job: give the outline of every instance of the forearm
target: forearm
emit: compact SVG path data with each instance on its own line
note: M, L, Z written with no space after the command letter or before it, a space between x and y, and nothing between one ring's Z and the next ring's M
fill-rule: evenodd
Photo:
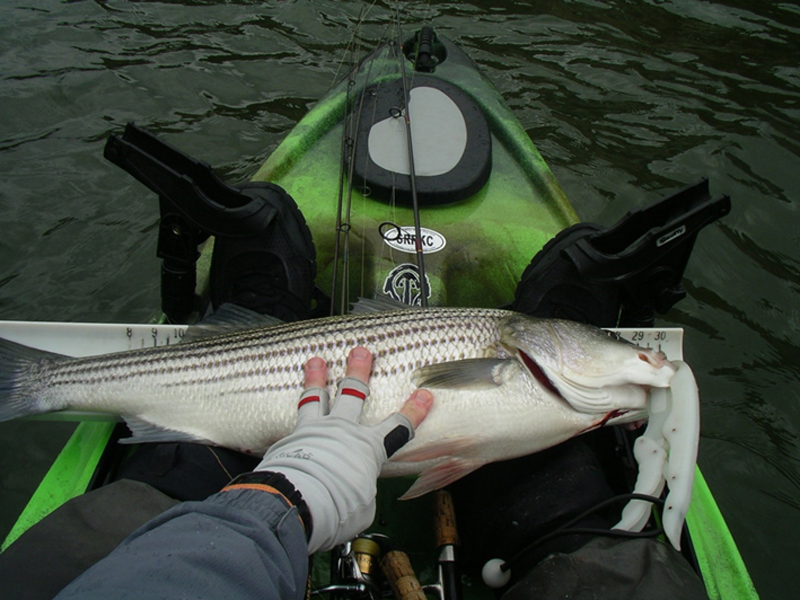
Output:
M304 529L296 511L277 495L257 490L237 489L216 494L202 502L183 503L167 511L132 534L106 558L87 571L63 590L58 599L123 598L132 592L138 598L204 597L209 598L300 598L304 596L307 577L307 546Z

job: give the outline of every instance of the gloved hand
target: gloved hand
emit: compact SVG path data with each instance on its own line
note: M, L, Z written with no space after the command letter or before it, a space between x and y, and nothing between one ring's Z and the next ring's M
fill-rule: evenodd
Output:
M327 366L321 358L313 358L304 365L305 383L298 407L298 422L294 432L271 447L255 471L265 470L283 474L301 494L311 514L313 526L308 553L327 550L356 536L369 526L374 518L377 478L383 465L393 453L414 437L414 430L425 418L433 402L432 394L427 390L416 390L400 411L373 427L362 426L357 422L369 393L368 383L373 358L366 348L352 349L347 361L346 377L340 382L334 407L328 415Z

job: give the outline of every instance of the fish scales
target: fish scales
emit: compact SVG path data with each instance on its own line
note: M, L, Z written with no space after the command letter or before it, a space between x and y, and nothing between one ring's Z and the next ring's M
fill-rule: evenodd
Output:
M259 394L279 394L297 391L301 382L303 361L316 354L323 355L331 364L331 378L342 377L346 352L355 344L365 345L376 354L372 384L380 389L383 379L410 372L427 362L452 360L486 355L486 348L497 345L497 321L507 313L502 311L471 309L443 311L433 309L423 314L419 311L396 311L320 320L278 326L198 340L179 345L145 349L111 355L85 358L45 365L48 375L41 380L37 394L42 400L50 399L57 404L63 402L59 389L68 390L74 398L77 388L83 390L81 403L71 402L69 408L87 410L117 410L124 415L130 413L123 404L135 393L174 400L177 396L216 393L220 401L236 396L249 397ZM114 398L121 398L122 404L114 404ZM136 389L127 387L136 382Z
M452 331L454 327L473 326L476 319L490 317L490 326L507 313L498 310L466 309L455 314L449 312L444 319L434 308L425 315L405 316L402 311L392 312L387 315L369 314L352 317L323 319L289 324L218 336L177 345L143 349L75 360L60 366L58 371L66 376L72 375L75 379L67 382L88 381L96 382L96 372L100 369L125 367L126 372L123 377L131 378L174 371L202 371L209 365L197 359L217 359L213 366L222 368L253 359L270 360L277 356L286 357L288 352L305 355L309 352L322 352L337 345L334 338L376 345L398 336L434 335L436 331ZM471 340L463 333L451 336L451 343L461 342L468 344ZM260 354L255 352L258 346L264 348ZM370 334L375 327L379 331ZM245 354L236 353L245 349Z

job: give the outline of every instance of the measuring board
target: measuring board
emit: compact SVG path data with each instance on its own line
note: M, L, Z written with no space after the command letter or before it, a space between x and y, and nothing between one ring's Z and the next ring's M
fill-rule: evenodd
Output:
M69 356L78 357L112 353L160 346L179 345L184 337L189 326L184 325L44 322L16 321L0 321L0 337L24 345ZM625 339L640 346L659 350L672 360L683 360L683 344L684 332L682 328L607 328ZM95 420L108 421L119 420L110 414L62 411L29 418L41 420Z
M180 344L189 325L166 325L95 323L38 322L18 321L0 321L0 337L12 341L36 348L70 356L86 356L159 346ZM683 360L683 342L684 332L682 328L607 328L627 340L640 346L657 349L665 353L668 358L674 360Z

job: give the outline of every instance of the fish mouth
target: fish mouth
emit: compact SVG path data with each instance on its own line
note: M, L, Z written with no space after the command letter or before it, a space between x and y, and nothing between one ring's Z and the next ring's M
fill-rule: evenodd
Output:
M535 379L544 387L559 398L565 399L563 395L548 377L542 368L538 364L538 363L522 350L518 349L518 353L524 365Z

